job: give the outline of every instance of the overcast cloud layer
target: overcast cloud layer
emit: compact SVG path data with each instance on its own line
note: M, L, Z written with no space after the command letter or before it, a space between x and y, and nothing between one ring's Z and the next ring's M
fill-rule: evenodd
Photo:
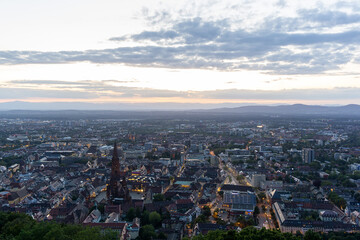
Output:
M295 101L313 101L330 100L334 101L341 100L351 100L355 101L359 100L359 88L336 88L331 90L327 89L299 89L268 91L254 90L234 89L207 91L177 91L130 87L115 86L119 81L114 80L96 81L79 81L70 83L63 81L18 80L4 83L0 86L0 94L3 99L13 99L16 95L18 100L25 100L30 98L73 99L76 101L80 99L92 99L113 98L118 100L131 98L138 99L155 99L162 98L167 99L170 103L172 98L176 98L185 100L198 99L206 101L212 99L224 100L228 102L235 100L268 100L274 102L278 101L283 102L284 100Z
M263 18L255 19L252 25L245 20L246 15L239 18L216 16L200 16L178 13L175 19L168 10L160 10L151 12L147 9L143 9L143 17L148 24L148 28L141 32L113 37L108 40L118 42L122 47L81 51L63 51L55 52L23 51L0 51L0 64L44 64L86 62L106 64L117 63L140 67L156 67L176 69L188 68L203 69L213 69L226 71L241 70L259 70L273 74L317 74L326 71L339 69L341 65L353 62L358 63L360 59L359 53L360 47L360 14L357 4L353 1L354 5L348 5L352 2L320 3L312 8L298 8L293 16L282 16L279 12L289 10L285 1L279 1L272 12ZM240 16L247 6L251 7L249 11L258 6L261 1L256 4L244 3L227 6L227 10L231 13L239 12Z
M0 22L10 21L0 27L3 37L0 41L0 53L0 96L0 102L16 100L43 101L112 101L156 102L168 100L172 102L209 102L213 103L246 101L259 102L284 102L288 101L306 103L360 103L360 2L356 0L323 0L319 1L305 0L299 1L287 0L206 0L202 1L186 0L182 1L166 0L123 2L115 1L79 0L73 3L69 0L59 1L53 7L48 1L42 0L37 3L28 5L29 10L22 10L21 5L12 2L0 3ZM18 0L24 4L30 4L23 0ZM9 14L9 9L17 11ZM18 36L16 40L8 36Z

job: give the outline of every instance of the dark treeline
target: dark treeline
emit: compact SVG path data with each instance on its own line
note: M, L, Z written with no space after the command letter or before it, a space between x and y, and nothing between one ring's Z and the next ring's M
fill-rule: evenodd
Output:
M234 230L226 231L216 230L218 231L211 231L205 235L194 236L191 240L356 240L360 239L360 233L331 232L326 234L314 232L310 230L303 235L299 232L296 234L286 233L282 233L276 230L266 230L265 228L258 230L253 227L248 227L238 232Z
M53 222L37 222L27 215L18 213L8 213L0 212L0 240L81 240L85 239L90 240L114 240L119 238L118 234L113 231L102 231L97 228L90 228L79 225L61 224ZM355 240L360 239L360 233L355 233L333 232L325 234L311 231L307 231L305 235L299 234L281 233L280 231L263 229L258 230L253 227L247 227L238 232L234 230L224 231L211 231L207 234L193 237L191 240ZM147 234L148 239L160 239L155 235ZM189 238L184 239L189 240Z
M0 212L0 240L70 240L82 240L86 239L97 240L113 240L118 239L118 234L113 231L106 231L102 232L99 228L92 228L84 227L80 225L60 224L53 222L37 222L30 217L24 214L16 213L8 213Z

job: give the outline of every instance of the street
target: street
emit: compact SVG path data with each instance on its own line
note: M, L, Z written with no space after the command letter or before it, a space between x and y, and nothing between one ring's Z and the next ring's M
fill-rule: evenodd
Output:
M269 200L265 198L264 200L263 198L263 203L258 203L257 205L260 211L260 213L258 216L258 226L260 227L264 227L267 229L276 229L271 216L270 211L271 206ZM240 182L238 181L238 177L239 175L234 169L231 163L230 163L226 165L224 164L220 161L219 166L222 169L227 173L226 179L224 180L224 184L243 185L251 186L251 185L245 178ZM213 212L217 207L221 206L219 202L218 204L213 204L216 205L212 209ZM224 214L221 215L226 217L222 219L227 221L227 211L224 216ZM262 211L262 205L264 205L266 209L265 208L265 212ZM256 192L257 195L260 192Z

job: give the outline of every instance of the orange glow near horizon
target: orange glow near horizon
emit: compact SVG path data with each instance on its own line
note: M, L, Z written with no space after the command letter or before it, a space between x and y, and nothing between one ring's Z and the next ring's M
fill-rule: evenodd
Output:
M200 98L192 98L170 97L150 97L148 98L140 97L138 98L101 98L83 99L61 98L37 98L15 99L0 99L0 103L12 102L17 101L35 103L57 103L55 102L74 103L76 102L81 103L92 103L96 104L113 103L127 103L131 104L148 103L177 103L192 104L196 103L201 104L211 104L234 103L240 103L269 104L307 104L311 105L316 104L345 104L360 103L360 99L345 100L319 100L281 99L267 100L269 99L222 99Z

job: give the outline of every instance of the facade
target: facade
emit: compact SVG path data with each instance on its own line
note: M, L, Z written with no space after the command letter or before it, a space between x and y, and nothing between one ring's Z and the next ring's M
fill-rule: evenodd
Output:
M270 189L275 189L279 190L283 189L283 181L262 181L260 184L260 188L265 190Z
M314 150L309 148L306 148L302 150L302 159L304 163L310 163L314 161L315 157L315 152Z
M266 181L266 177L265 174L253 174L251 180L251 184L254 188L255 187L259 188L261 184L261 182L265 182Z
M360 226L353 224L344 223L338 220L338 214L332 210L320 211L319 217L323 221L302 220L293 216L295 214L289 214L281 203L276 202L272 205L276 217L276 221L278 222L281 232L295 233L299 231L300 233L305 234L309 230L320 232L331 232L335 231L354 232L360 232ZM300 207L299 209L305 210L307 208Z
M320 219L323 221L337 221L339 220L339 216L335 211L329 210L324 210L326 211L321 211L319 215Z

